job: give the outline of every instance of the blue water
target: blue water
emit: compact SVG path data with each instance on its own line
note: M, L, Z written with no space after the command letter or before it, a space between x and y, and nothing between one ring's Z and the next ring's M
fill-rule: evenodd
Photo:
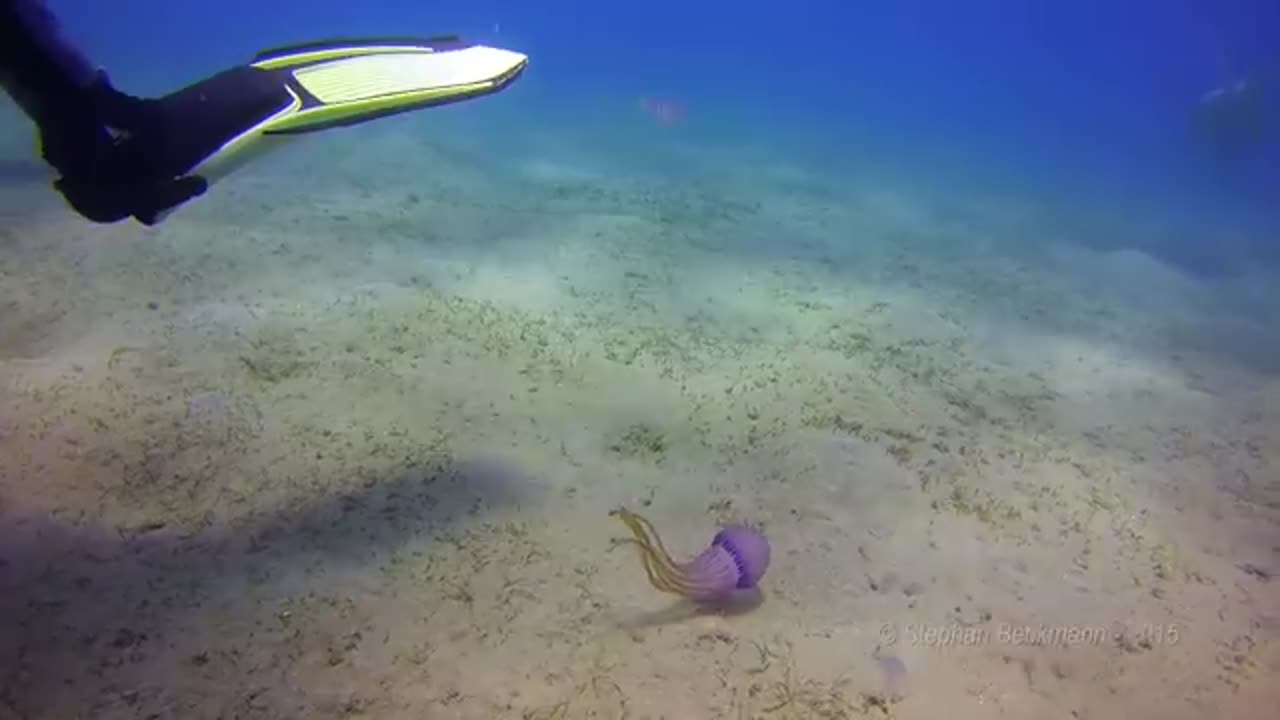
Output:
M54 0L68 31L126 87L157 91L244 59L259 48L331 35L457 33L531 54L531 72L499 102L533 124L539 116L585 121L584 104L602 98L624 103L638 96L680 97L691 109L685 133L751 134L799 157L824 158L838 166L842 144L876 153L883 161L944 182L1002 182L1119 211L1166 212L1179 221L1247 223L1264 235L1278 226L1280 187L1280 129L1248 157L1224 169L1211 163L1189 132L1189 114L1200 95L1243 73L1270 83L1272 112L1280 103L1280 4L1265 0L1032 3L1003 0L956 3L918 0L899 2L736 2L730 6L681 2L605 3L576 2L360 3L237 0L192 6L148 0L126 3ZM1164 248L1175 259L1187 250Z

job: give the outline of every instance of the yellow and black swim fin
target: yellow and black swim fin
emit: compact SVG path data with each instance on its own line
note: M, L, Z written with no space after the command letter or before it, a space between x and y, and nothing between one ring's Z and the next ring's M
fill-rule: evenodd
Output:
M159 99L172 127L182 128L168 137L162 152L171 153L172 166L189 168L186 174L200 176L211 184L241 165L288 140L313 132L356 124L409 111L466 100L498 92L516 80L526 68L528 57L518 52L468 43L455 36L424 38L361 38L321 41L262 51L251 62L219 73Z

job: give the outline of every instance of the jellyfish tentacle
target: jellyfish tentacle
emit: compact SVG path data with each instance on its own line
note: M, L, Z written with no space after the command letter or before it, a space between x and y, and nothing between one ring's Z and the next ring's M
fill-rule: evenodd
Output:
M666 573L660 561L654 554L653 547L641 543L641 557L644 568L651 584L658 589L669 592L673 591L669 577Z
M666 586L666 591L687 596L694 591L696 583L686 570L686 566L676 562L664 545L659 534L650 521L640 516L636 515L637 520L643 525L650 539L650 545L651 549L650 558L655 568L663 579Z
M656 529L646 518L620 507L610 514L617 516L628 526L634 537L631 541L639 548L643 565L650 583L658 590L688 597L701 597L717 593L722 589L717 574L706 578L694 577L694 571L704 569L707 561L702 555L688 563L678 563L673 560Z
M633 541L640 549L643 564L652 586L664 592L681 593L681 583L674 564L653 527L646 519L624 508L620 508L611 514L617 515L628 527L635 537Z
M645 528L636 521L636 515L623 508L610 513L617 516L628 526L634 537L626 540L636 545L639 551L646 574L651 584L657 589L668 592L675 592L670 583L669 576L664 570L662 563Z
M649 548L644 543L637 539L629 538L624 538L623 542L635 545L637 549L647 576L652 584L656 587L660 587L660 582L655 576L654 570L652 568Z
M648 534L652 538L652 542L660 552L660 556L665 560L667 564L674 568L676 565L662 540L660 535L652 523L642 516L627 512L634 518L644 527Z
M682 593L685 582L670 559L650 542L646 542L642 546L644 550L642 557L646 571L652 584L657 588L667 592Z
M674 568L675 564L662 541L658 532L646 518L623 508L615 511L628 526L639 541L660 559L665 561L667 565Z

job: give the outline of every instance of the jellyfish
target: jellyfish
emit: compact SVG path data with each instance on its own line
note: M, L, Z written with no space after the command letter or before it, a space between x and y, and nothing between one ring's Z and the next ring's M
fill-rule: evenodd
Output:
M713 602L727 598L736 591L754 589L768 567L771 553L769 543L761 532L743 525L732 525L721 528L713 538L709 547L690 561L680 564L673 560L663 544L657 532L648 520L624 508L620 508L609 513L618 517L628 526L634 537L628 540L639 548L643 565L650 582L658 590L679 595L698 602Z

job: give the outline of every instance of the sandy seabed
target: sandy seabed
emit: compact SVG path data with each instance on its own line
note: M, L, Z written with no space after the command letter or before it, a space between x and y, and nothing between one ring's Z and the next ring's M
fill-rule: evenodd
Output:
M1267 276L1197 280L1136 251L1088 251L1079 234L1159 232L1134 220L1074 220L1017 199L931 196L889 183L827 179L747 151L701 179L619 174L587 151L483 157L481 144L431 145L399 132L319 142L239 176L155 230L79 224L39 185L0 188L0 719L23 718L941 718L1274 718L1280 687L1280 283ZM611 509L624 505L650 518L676 554L695 555L721 523L740 519L764 528L775 550L758 603L710 613L653 590Z

